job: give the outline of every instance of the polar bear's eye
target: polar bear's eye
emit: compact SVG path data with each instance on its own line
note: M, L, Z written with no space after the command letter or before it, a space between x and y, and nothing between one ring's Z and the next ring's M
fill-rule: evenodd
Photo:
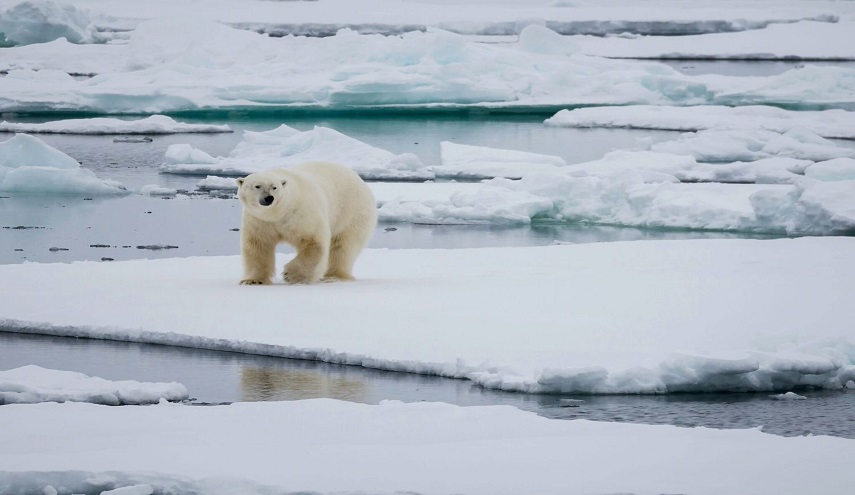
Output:
M272 190L276 190L277 188L278 187L274 186L273 185Z
M260 189L260 185L256 185L255 187L256 189Z

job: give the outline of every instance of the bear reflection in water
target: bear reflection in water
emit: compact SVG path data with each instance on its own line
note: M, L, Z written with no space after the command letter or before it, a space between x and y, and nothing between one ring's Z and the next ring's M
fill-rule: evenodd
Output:
M330 398L365 403L369 402L368 397L368 388L363 380L330 375L325 373L310 371L247 367L242 367L241 372L241 401L261 401L294 400L317 398Z

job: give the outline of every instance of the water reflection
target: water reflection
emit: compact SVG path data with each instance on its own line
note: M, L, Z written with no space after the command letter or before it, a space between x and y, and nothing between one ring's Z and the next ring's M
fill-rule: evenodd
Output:
M323 373L318 370L301 370L274 368L263 368L247 366L241 368L240 376L241 392L241 401L260 401L293 400L320 398L330 398L355 402L369 402L368 385L364 380L354 376L347 376L341 373Z

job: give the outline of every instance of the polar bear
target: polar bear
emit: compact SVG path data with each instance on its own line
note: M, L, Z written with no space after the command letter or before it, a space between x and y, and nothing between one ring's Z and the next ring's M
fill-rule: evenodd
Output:
M296 248L297 254L284 268L283 279L289 284L310 284L320 281L353 280L352 269L355 260L370 238L377 223L376 203L370 189L354 171L338 164L322 162L309 162L285 169L270 169L237 179L239 198L243 206L241 233L241 250L244 267L243 285L269 284L275 271L275 247L282 241Z

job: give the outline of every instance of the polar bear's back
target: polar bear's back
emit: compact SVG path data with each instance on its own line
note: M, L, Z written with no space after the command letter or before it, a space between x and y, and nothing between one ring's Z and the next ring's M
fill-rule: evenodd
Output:
M368 226L373 229L376 222L376 202L370 189L353 169L335 163L325 162L307 162L285 169L312 185L324 198L327 205L330 225L333 235L337 234L347 226L361 225Z

